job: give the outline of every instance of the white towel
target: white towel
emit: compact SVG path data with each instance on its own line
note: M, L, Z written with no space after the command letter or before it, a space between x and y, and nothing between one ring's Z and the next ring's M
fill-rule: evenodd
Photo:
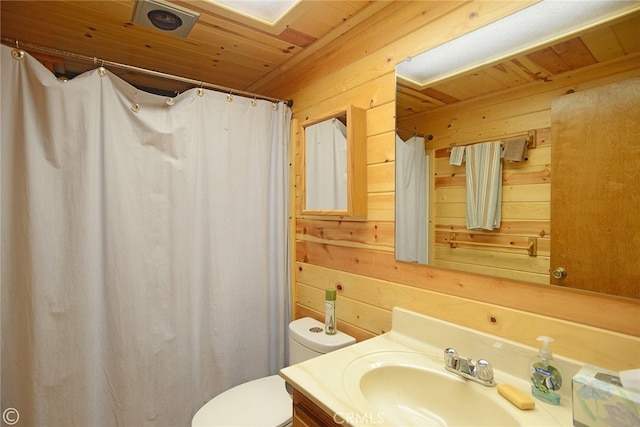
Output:
M492 230L500 227L501 219L502 168L500 141L468 145L465 151L466 162L467 204L467 228Z
M456 146L451 149L450 158L450 164L460 166L464 160L465 147L463 146Z

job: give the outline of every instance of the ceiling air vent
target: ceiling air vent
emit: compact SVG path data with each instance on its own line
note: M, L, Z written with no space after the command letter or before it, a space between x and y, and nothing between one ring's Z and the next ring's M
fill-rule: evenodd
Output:
M199 17L199 13L190 10L173 4L163 0L138 0L135 7L132 21L133 23L156 29L181 37L186 37Z

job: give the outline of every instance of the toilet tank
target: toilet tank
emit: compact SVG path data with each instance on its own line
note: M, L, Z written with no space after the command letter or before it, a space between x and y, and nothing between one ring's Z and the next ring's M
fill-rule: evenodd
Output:
M355 338L339 331L334 335L329 335L324 332L324 324L312 318L306 317L294 321L289 324L289 364L293 365L323 354L328 353L355 343Z

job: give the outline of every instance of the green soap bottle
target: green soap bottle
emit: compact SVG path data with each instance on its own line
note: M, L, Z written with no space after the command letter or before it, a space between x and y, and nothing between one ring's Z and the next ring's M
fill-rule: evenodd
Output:
M337 333L336 324L335 309L336 293L336 289L326 289L325 294L325 333L329 335L333 335Z
M543 345L539 352L538 356L534 357L530 364L530 378L532 395L543 402L559 406L561 397L559 392L562 386L562 373L557 365L549 348L549 343L554 340L547 336L541 336L536 339L543 342Z

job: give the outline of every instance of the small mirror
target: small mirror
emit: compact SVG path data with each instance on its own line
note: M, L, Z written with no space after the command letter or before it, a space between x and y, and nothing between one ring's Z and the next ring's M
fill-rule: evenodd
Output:
M301 146L304 167L303 176L303 202L302 214L308 216L320 215L357 218L366 216L366 167L365 110L350 106L316 118L310 119L302 123Z

